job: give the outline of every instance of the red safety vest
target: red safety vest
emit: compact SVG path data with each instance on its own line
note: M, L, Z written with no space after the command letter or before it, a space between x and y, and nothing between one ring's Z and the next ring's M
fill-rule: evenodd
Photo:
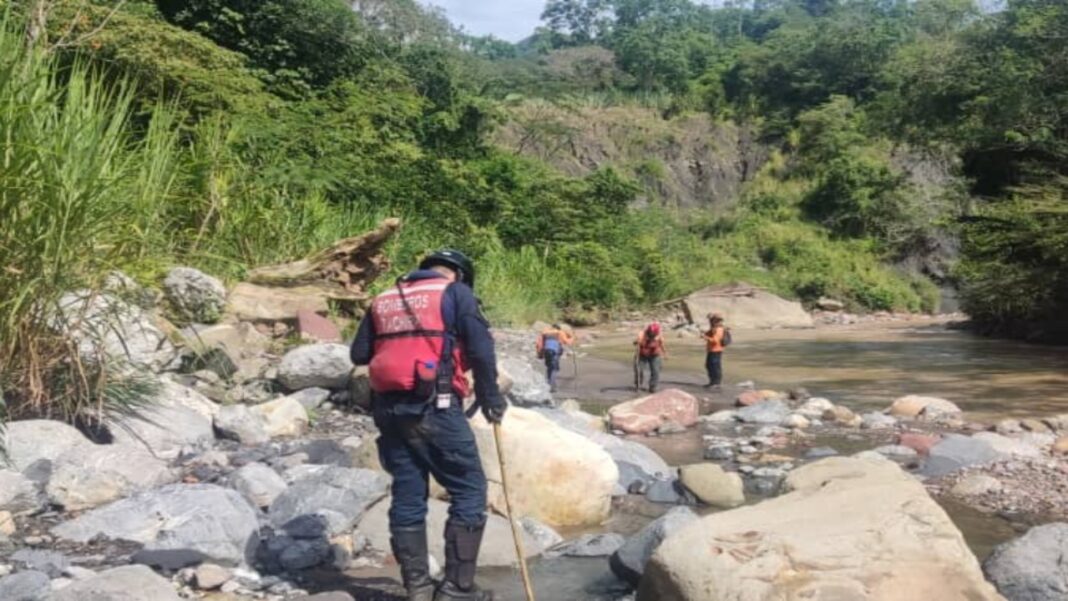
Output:
M371 306L375 334L374 351L369 367L370 384L373 391L381 393L413 391L416 387L416 370L419 363L437 365L441 359L447 334L442 309L443 294L451 282L439 278L432 278L401 283L377 296ZM454 341L452 354L453 370L452 389L461 398L466 397L469 391L462 349L459 341ZM399 288L404 290L403 300Z

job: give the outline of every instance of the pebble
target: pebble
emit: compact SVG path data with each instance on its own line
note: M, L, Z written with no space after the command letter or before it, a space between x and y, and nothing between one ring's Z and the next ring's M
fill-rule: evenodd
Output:
M195 579L197 587L203 590L213 590L220 587L231 579L232 575L231 571L215 564L205 563L197 567L195 571Z
M716 461L726 461L734 458L734 451L729 446L717 445L705 449L704 455L705 459Z
M9 536L13 536L17 530L12 514L7 511L0 511L0 535Z

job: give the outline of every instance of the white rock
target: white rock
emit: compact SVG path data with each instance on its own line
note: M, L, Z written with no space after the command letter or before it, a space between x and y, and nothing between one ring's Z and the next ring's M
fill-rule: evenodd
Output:
M287 352L278 367L278 379L286 389L293 391L316 387L334 390L344 389L348 386L350 374L353 368L349 356L349 348L341 344L324 343L301 346Z
M93 444L76 429L66 423L50 420L26 420L12 422L6 425L6 450L11 467L19 471L24 471L36 462L42 460L53 461L73 448L87 448Z
M167 464L140 447L117 444L107 445L94 445L72 449L56 459L46 490L50 501L68 511L78 511L93 508L139 491L158 487L176 481L178 473L168 468Z
M78 344L79 351L86 361L95 362L101 354L112 360L157 370L171 362L177 355L177 350L158 326L154 318L139 307L129 304L110 294L100 294L82 290L63 295L59 302L59 314L54 321L56 328Z
M266 508L281 494L286 490L287 484L280 475L271 468L261 463L251 463L240 468L229 476L229 485L239 492L254 505L261 508Z
M834 410L835 406L831 401L825 398L813 397L804 402L797 410L796 412L810 419L820 418L825 412Z
M252 407L252 412L263 418L267 434L272 437L298 437L305 432L310 422L306 409L300 402L290 397L283 397L273 401Z

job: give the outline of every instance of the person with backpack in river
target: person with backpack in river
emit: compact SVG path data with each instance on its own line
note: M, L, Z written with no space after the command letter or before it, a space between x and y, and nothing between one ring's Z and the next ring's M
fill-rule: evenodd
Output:
M572 335L558 324L554 324L550 327L545 329L539 336L536 344L537 356L545 361L547 379L552 393L557 391L557 379L560 369L560 360L566 349L574 344L574 339Z
M644 374L647 369L649 373L648 386L648 392L655 393L657 389L663 360L667 355L665 343L659 322L653 322L641 331L634 343L636 347L635 360L635 389L641 390L644 379Z
M703 334L703 338L706 342L706 361L705 366L709 381L704 387L720 389L722 381L722 355L726 347L730 345L732 341L730 330L725 325L725 319L721 313L710 313L708 317L710 324L710 329Z

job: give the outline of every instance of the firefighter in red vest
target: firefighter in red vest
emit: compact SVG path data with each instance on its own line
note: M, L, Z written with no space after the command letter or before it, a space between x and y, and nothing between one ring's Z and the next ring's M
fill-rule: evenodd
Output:
M399 279L396 285L377 296L360 326L351 350L353 364L369 366L374 419L380 433L377 443L382 466L392 475L392 503L389 513L392 549L398 561L409 601L483 601L492 599L492 593L478 589L474 582L476 563L486 518L487 485L475 439L461 403L469 391L465 371L473 370L475 395L483 413L490 422L502 421L507 405L498 388L494 343L473 291L475 271L471 260L456 250L440 250L423 259L418 269ZM449 492L450 508L445 530L445 578L437 587L430 577L426 524L429 474Z

